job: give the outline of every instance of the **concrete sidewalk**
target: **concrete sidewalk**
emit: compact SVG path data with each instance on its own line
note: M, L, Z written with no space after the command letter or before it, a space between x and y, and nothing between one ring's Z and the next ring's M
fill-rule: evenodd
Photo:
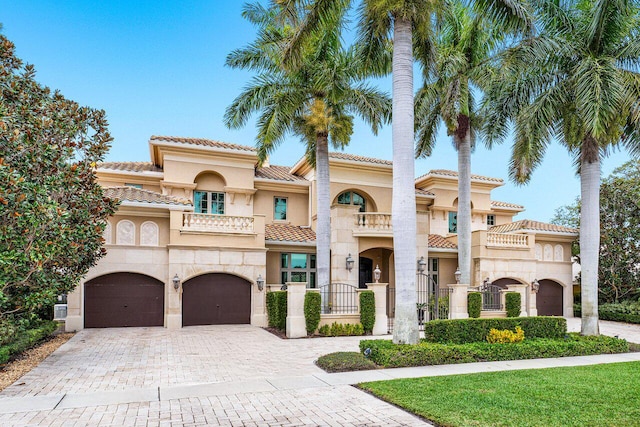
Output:
M176 333L160 328L146 330L142 328L83 330L31 372L0 394L0 425L9 426L248 426L424 426L429 424L350 385L362 382L406 378L587 365L622 362L640 361L639 353L417 367L328 374L316 367L312 361L320 355L336 351L356 351L361 338L355 337L297 340L281 340L259 328L247 326L186 328ZM601 322L601 333L640 342L640 326ZM579 330L579 319L569 319L569 330Z

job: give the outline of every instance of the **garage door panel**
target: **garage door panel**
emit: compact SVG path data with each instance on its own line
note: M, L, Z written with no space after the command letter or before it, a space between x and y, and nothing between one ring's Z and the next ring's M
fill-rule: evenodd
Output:
M85 327L89 328L106 327L155 326L164 326L164 287L163 283L144 275L132 273L116 273L99 277L90 281L85 284Z
M551 280L539 280L540 287L536 297L536 304L539 316L563 316L563 287L558 283Z
M250 282L236 276L220 273L201 275L183 283L183 293L182 298L183 326L222 324L250 324L250 299Z

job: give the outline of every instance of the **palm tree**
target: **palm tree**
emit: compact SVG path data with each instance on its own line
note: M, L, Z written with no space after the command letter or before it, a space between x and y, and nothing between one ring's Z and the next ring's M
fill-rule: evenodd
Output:
M480 14L474 14L472 10L459 1L450 3L450 9L443 14L442 21L437 33L433 50L426 52L418 48L417 57L423 64L425 83L416 95L416 126L417 136L416 157L426 157L430 155L435 145L439 126L442 120L446 125L448 135L453 136L453 144L458 153L458 200L457 223L459 269L461 273L461 283L471 284L471 153L475 145L476 133L481 127L481 117L477 114L475 98L494 73L491 58L492 51L501 38L497 25L492 25Z
M392 68L392 89L393 188L392 213L394 244L396 304L393 338L394 343L417 343L419 338L416 304L415 262L417 258L416 243L416 234L414 146L413 51L414 45L423 47L424 51L428 51L432 38L432 18L448 8L447 0L363 0L359 10L359 42L363 59L368 70L373 73L382 74L385 70L388 46L393 45ZM342 25L340 18L351 5L351 0L274 0L288 14L300 7L306 10L304 21L297 29L285 53L288 62L299 63L304 42L322 31L323 25ZM513 30L530 27L530 15L524 0L485 0L477 6Z
M386 95L362 82L363 66L354 46L346 50L341 45L339 32L327 30L319 37L310 38L303 46L302 60L297 68L284 67L283 58L284 48L298 21L296 14L291 14L284 20L279 20L276 8L265 8L258 4L246 5L242 14L259 28L258 39L246 48L234 51L227 58L227 66L254 70L259 73L225 111L225 124L232 129L244 126L253 113L260 112L256 142L260 162L290 134L298 136L306 145L307 157L316 168L317 192L317 227L316 231L317 281L318 286L324 286L330 282L330 190L328 150L329 143L340 149L348 144L353 131L354 114L370 125L374 134L390 117L390 100Z
M582 0L575 2L558 2L554 0L544 0L537 4L540 35L523 40L517 47L507 51L504 56L503 73L488 92L486 132L489 143L502 140L508 132L510 119L514 123L515 137L509 175L517 182L525 183L542 159L547 146L554 138L564 145L575 159L581 181L580 248L582 271L582 335L595 335L599 334L597 282L600 230L599 215L600 160L613 148L619 145L626 146L633 155L640 154L640 17L638 1L631 0Z

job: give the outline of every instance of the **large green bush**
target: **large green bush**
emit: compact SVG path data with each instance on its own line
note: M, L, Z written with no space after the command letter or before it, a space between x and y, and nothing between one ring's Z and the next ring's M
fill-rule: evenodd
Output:
M479 292L469 292L467 298L468 314L470 318L479 318L481 313L482 305L482 294Z
M331 373L340 372L345 372L376 369L376 365L362 354L357 352L337 352L321 356L316 360L316 365L327 372Z
M378 365L387 368L465 363L483 361L520 360L527 359L620 353L629 352L629 343L624 340L603 336L581 336L575 332L561 339L526 339L520 343L502 344L492 344L485 342L477 342L465 344L445 344L424 342L414 345L397 345L388 340L364 340L360 342L360 351L364 353L366 349L370 349L369 358Z
M287 291L275 291L273 292L267 292L266 298L268 321L269 326L282 330L286 330L287 304Z
M371 334L375 323L375 296L373 291L364 291L359 294L360 302L360 319L364 329L365 333Z
M427 322L424 326L425 341L443 343L453 343L460 344L485 341L487 335L491 329L506 330L504 329L515 330L515 326L520 326L524 331L526 338L563 338L567 332L566 318L558 317L540 317L494 318L438 320Z
M640 303L627 301L622 303L601 304L598 309L599 313L599 319L604 320L631 323L636 324L640 324ZM574 304L574 315L577 317L581 317L581 304Z
M306 327L307 334L311 335L315 332L318 327L320 321L321 305L321 295L317 292L308 292L305 294L304 307L304 311Z
M505 306L507 314L507 317L519 317L521 312L521 294L516 292L507 292L505 295Z
M15 336L13 340L0 347L0 364L6 363L10 358L11 356L22 352L30 348L53 333L58 328L58 323L53 321L46 321L41 323L38 327L32 329L28 329L20 332Z

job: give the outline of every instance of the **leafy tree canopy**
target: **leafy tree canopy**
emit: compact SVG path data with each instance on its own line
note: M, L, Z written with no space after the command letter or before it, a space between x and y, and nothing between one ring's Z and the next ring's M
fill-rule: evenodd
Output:
M640 160L632 160L618 168L602 182L600 189L600 212L601 236L598 278L599 284L599 300L604 303L635 299L640 295ZM580 202L578 198L573 204L557 208L551 223L573 227L580 227Z
M53 303L58 295L71 292L82 277L105 253L102 236L106 218L115 211L116 203L104 197L93 171L97 162L103 159L109 148L111 140L104 111L83 107L36 82L34 66L24 64L15 56L13 43L0 34L0 237L0 322L12 318L28 318L36 311Z

